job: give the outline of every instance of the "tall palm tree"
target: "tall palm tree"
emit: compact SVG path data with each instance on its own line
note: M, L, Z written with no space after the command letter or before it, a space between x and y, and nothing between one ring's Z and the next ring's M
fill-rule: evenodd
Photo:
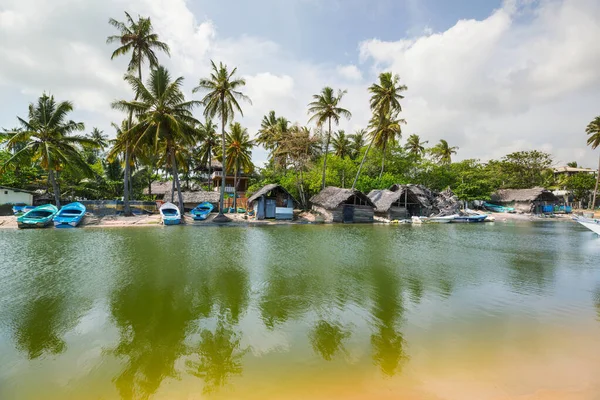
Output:
M370 106L373 116L379 116L378 124L380 125L385 117L402 111L400 102L404 97L401 93L407 90L407 86L400 83L400 79L398 75L394 75L390 72L384 72L379 75L379 83L372 84L369 88L369 92L371 93ZM360 164L352 188L354 189L367 156L376 136L372 136L372 138Z
M227 162L225 170L234 172L234 193L233 208L237 211L237 196L238 176L241 171L248 173L252 172L254 166L251 159L254 143L250 138L246 128L243 128L239 122L237 122L230 125L230 132L226 134L226 156Z
M397 145L397 138L401 138L401 125L406 123L404 119L398 118L398 113L393 114L382 117L375 115L372 120L372 124L373 129L370 133L374 146L382 151L382 163L379 178L381 178L384 170L386 153L389 146Z
M334 136L332 141L332 145L335 155L343 159L351 154L352 150L350 141L349 136L346 135L344 130L339 130Z
M587 141L587 145L592 147L592 149L597 149L600 145L600 116L597 116L594 120L589 123L586 128L586 132L589 136ZM600 155L599 158L599 163L598 170L596 174L597 177L593 196L592 205L592 211L595 207L596 203L596 198L600 181Z
M437 145L432 148L432 152L439 162L444 165L448 165L452 162L451 158L453 154L457 154L458 147L454 146L450 147L447 141L442 138Z
M108 145L108 135L105 135L102 131L97 128L93 128L92 132L87 136L92 140L96 142L101 150L105 149Z
M322 188L325 189L327 159L331 134L331 124L332 120L338 126L341 116L350 119L352 115L349 111L339 106L343 97L347 92L338 89L337 96L331 87L324 87L319 94L313 95L313 102L308 104L308 113L312 115L308 123L316 121L316 126L320 128L328 121L328 130L325 147L325 155L323 163L322 178Z
M226 123L234 119L234 114L236 110L243 116L243 113L238 100L243 100L247 101L251 104L250 98L243 94L239 89L244 86L246 82L243 78L234 78L237 68L229 71L226 65L220 63L218 68L211 59L212 71L210 77L200 79L199 84L192 92L203 90L208 92L201 101L205 108L204 113L205 117L209 118L213 118L218 115L221 119L221 132L222 152L223 158L222 163L224 168L221 187L219 215L213 220L217 222L226 222L230 220L223 215L225 188L226 143L225 130Z
M145 86L139 78L130 75L125 78L139 96L139 101L129 101L123 100L112 103L115 109L136 113L136 123L117 139L117 145L112 149L117 152L121 148L129 146L134 150L141 146L151 143L155 146L155 150L162 149L169 159L173 177L178 195L179 208L183 212L184 206L178 174L178 170L176 157L177 149L185 145L193 146L197 136L195 127L199 122L192 115L192 109L201 103L197 101L186 101L181 88L183 77L172 80L167 70L162 65L152 70Z
M284 137L289 133L290 127L290 121L283 117L277 117L275 111L271 111L263 117L256 141L256 143L261 145L270 152L270 156L272 163L276 166L281 166L285 167L285 157L281 157L281 153L277 151Z
M142 81L142 65L147 61L151 68L158 66L158 60L155 51L163 51L170 57L170 51L169 46L165 43L160 41L158 35L154 33L152 24L150 18L143 18L138 16L138 20L134 21L130 14L125 12L126 18L126 22L120 22L110 17L109 24L114 27L119 31L119 35L112 35L107 38L107 45L117 42L121 45L111 54L111 60L127 54L131 52L131 57L127 70L130 75L137 70L139 80ZM131 172L130 167L130 148L126 145L125 152L124 193L124 214L127 216L132 215L130 209L129 201ZM129 116L127 129L132 128L132 114L130 111ZM137 92L135 96L135 101L137 101L139 95Z
M405 148L409 153L415 156L421 156L425 153L425 149L424 145L428 143L428 141L421 142L419 135L415 134L411 134L408 138L406 143Z
M367 130L365 129L359 129L354 134L350 135L352 141L351 146L352 153L351 158L356 159L360 154L361 149L365 146L366 142Z
M207 184L210 191L211 190L212 178L211 180L212 157L216 155L217 149L220 143L220 140L216 130L217 128L216 124L214 124L210 118L206 118L205 123L201 123L197 126L203 138L202 143L198 150L200 158L200 163L203 165L207 165L208 175L208 180Z
M84 136L70 135L74 132L84 130L84 124L67 119L69 113L73 111L73 103L66 101L57 103L53 97L43 94L35 104L31 102L27 119L17 117L20 125L20 129L0 134L6 141L6 145L9 149L20 148L4 163L2 170L10 164L18 164L24 160L32 160L39 163L42 168L48 173L48 180L53 190L56 206L60 208L60 193L56 178L57 171L65 169L74 173L90 177L93 176L93 172L85 160L79 148L90 148L99 147L96 142Z

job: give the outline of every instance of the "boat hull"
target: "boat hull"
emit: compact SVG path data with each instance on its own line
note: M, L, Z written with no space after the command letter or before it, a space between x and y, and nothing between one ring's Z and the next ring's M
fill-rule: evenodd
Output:
M45 228L51 226L52 222L51 218L45 221L41 220L37 221L31 220L27 220L20 222L17 223L19 229L26 229Z
M57 228L73 228L77 227L83 218L86 211L86 207L82 204L78 202L74 202L63 206L53 219L54 225Z
M487 217L487 215L479 215L477 216L460 216L455 218L452 222L455 223L480 223L485 221Z
M211 203L205 202L200 204L189 213L192 215L193 220L197 221L201 221L206 220L211 212L213 211L214 207Z
M427 221L427 222L432 223L449 223L454 221L458 216L459 215L448 215L450 216L432 217L428 218Z
M174 219L176 218L170 219L172 218L163 218L163 224L166 225L178 225L181 223L181 219L180 218Z
M47 204L35 208L32 210L17 218L17 225L19 229L44 228L52 224L53 219L59 210L53 205Z
M599 235L600 235L600 220L596 220L585 218L580 218L575 218L574 220L583 226Z
M161 221L163 225L177 225L181 224L181 216L180 211L178 207L171 203L166 203L161 206L159 210L161 217Z

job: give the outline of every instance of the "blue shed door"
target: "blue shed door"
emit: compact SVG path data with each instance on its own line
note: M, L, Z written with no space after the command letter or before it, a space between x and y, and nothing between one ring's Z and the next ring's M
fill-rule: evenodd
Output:
M276 214L276 200L274 199L266 199L266 213L265 217L268 219L274 219Z
M344 205L343 208L343 222L346 223L353 223L354 221L354 207L351 205Z

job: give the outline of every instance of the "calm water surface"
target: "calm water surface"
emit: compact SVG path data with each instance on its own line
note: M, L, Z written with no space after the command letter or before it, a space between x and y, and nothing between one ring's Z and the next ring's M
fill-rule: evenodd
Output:
M18 231L0 230L0 399L197 399L208 398L263 399L587 399L600 399L600 239L574 224L552 222L523 224L380 226L187 227Z

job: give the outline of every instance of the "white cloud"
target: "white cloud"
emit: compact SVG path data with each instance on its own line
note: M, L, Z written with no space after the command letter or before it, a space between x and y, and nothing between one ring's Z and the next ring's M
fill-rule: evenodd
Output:
M201 95L191 93L199 78L208 75L211 59L225 62L247 80L245 91L253 100L252 106L245 103L243 123L252 135L256 133L263 115L271 109L295 122L307 123L306 105L323 86L349 90L342 104L354 114L351 121L343 121L341 127L350 131L365 126L369 118L367 86L383 70L393 69L409 87L403 106L407 122L406 133L418 133L433 143L441 137L460 147L459 157L497 158L510 151L533 147L549 149L562 161L577 159L593 166L595 160L593 152L585 148L585 125L600 112L600 47L595 43L600 31L596 16L600 14L600 3L594 0L543 0L536 7L524 8L519 0L507 3L484 20L461 20L444 32L424 31L421 36L394 41L364 40L356 57L358 66L351 62L341 65L331 59L318 63L301 60L291 49L280 46L275 38L256 37L249 34L231 37L226 26L217 26L208 18L199 20L190 10L185 0L58 0L51 2L39 0L3 0L0 13L0 102L3 106L0 127L14 126L16 115L25 115L27 102L32 101L43 91L51 92L61 99L73 100L78 111L76 117L85 121L88 127L98 126L111 133L110 123L123 117L109 108L112 100L131 96L122 79L128 59L109 60L114 46L105 45L106 37L115 31L107 23L109 17L123 20L123 10L151 17L156 30L171 47L171 58L159 57L175 76L185 76L186 95L199 99ZM258 149L254 161L265 161L266 153Z

